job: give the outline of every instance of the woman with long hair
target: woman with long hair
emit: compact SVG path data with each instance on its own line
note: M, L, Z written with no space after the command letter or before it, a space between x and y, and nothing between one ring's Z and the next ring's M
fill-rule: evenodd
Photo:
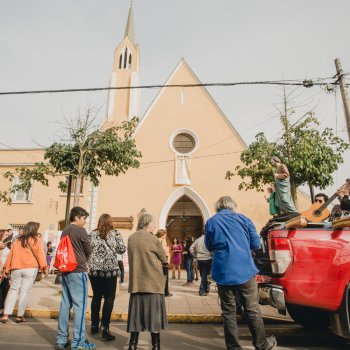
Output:
M4 272L5 276L10 276L10 288L5 303L4 314L0 320L2 323L6 323L9 317L12 313L18 296L19 295L18 309L17 314L16 323L25 322L24 313L28 302L29 292L32 287L37 275L38 270L42 270L47 277L48 269L42 241L38 234L39 223L35 222L28 222L24 228L23 234L18 237L11 245L11 249L5 263Z
M172 258L171 256L172 270L172 279L175 279L175 270L179 271L178 272L178 279L180 279L181 270L182 252L183 248L177 237L174 237L172 240L171 248Z
M157 237L152 234L155 228L152 215L148 214L143 214L138 221L137 231L130 236L128 242L129 276L129 290L130 296L128 312L127 332L131 333L128 350L136 350L138 342L139 332L146 331L151 332L152 344L152 350L160 350L160 330L166 328L167 324L167 319L164 292L166 277L163 271L163 266L167 266L167 259L163 248Z
M118 254L123 254L126 250L121 234L116 230L114 230L111 216L108 214L102 214L99 219L97 228L93 231L89 233L90 242L92 247L92 253L88 261L89 271L89 277L93 291L93 296L91 304L91 334L95 334L100 333L101 338L107 341L115 340L115 336L111 335L109 329L111 314L113 309L116 292L117 282L117 276L119 275L118 260ZM104 298L101 321L99 316L100 312L102 297Z

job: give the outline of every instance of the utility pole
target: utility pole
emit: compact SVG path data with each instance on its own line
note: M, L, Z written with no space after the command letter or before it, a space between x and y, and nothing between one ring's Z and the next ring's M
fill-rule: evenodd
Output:
M339 58L335 58L335 64L337 72L338 79L342 97L346 122L347 129L349 140L350 142L350 108L349 97L347 91L346 83L345 82L344 75Z

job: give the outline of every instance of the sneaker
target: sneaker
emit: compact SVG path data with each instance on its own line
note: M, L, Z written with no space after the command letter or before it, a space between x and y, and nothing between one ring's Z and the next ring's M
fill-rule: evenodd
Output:
M207 293L203 292L199 292L199 296L207 296Z
M277 341L274 335L272 335L266 338L266 348L263 350L272 350L276 348L277 346Z
M68 339L67 339L66 343L62 345L60 344L56 344L55 346L55 350L61 350L66 348L71 345L71 341Z
M80 344L76 347L71 347L71 350L81 350L92 349L96 349L96 345L92 343L91 343L87 340L84 341L84 342Z
M128 286L128 282L124 282L119 285L122 287L127 287Z

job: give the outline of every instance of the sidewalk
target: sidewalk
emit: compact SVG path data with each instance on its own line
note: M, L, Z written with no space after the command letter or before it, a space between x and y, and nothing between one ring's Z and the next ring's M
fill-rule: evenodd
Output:
M182 286L185 281L185 273L182 272L183 279L179 280L169 280L170 284L169 288L173 296L165 298L169 322L182 323L217 323L222 322L221 311L219 303L218 295L215 290L215 286L212 285L211 292L206 296L198 296L199 281L195 281L195 286ZM57 318L61 297L61 285L54 285L55 275L49 275L47 278L35 284L31 290L26 315L34 317ZM126 287L118 287L112 316L112 320L121 321L126 321L128 308L129 296ZM261 308L265 321L269 320L292 321L289 317L278 314L277 310L267 306L261 306ZM89 292L87 318L90 319L90 312L91 296L92 292L90 287Z

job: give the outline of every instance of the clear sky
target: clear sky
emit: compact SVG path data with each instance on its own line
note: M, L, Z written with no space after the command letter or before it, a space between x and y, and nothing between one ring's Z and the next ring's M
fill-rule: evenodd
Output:
M134 0L135 37L141 51L140 84L163 84L182 56L203 83L292 79L328 78L335 75L334 58L339 57L345 72L350 72L349 20L350 4L349 0L243 0ZM107 87L112 68L114 50L123 38L130 1L124 0L0 0L0 91L32 90L101 87ZM107 92L85 92L78 93L0 96L1 148L7 145L13 148L47 146L60 137L59 123L65 115L74 115L77 105L101 106L100 118L105 118ZM275 107L281 102L282 88L265 86L209 87L210 92L246 142L250 143L258 131L264 131L272 141L279 137L280 128ZM310 89L300 88L296 91L295 105L301 105L300 114L308 107L314 110L323 127L329 126L337 129L340 136L347 140L343 110L340 94L328 94L318 86ZM142 92L141 115L148 107L157 90ZM334 176L336 184L340 185L349 174L350 160Z

